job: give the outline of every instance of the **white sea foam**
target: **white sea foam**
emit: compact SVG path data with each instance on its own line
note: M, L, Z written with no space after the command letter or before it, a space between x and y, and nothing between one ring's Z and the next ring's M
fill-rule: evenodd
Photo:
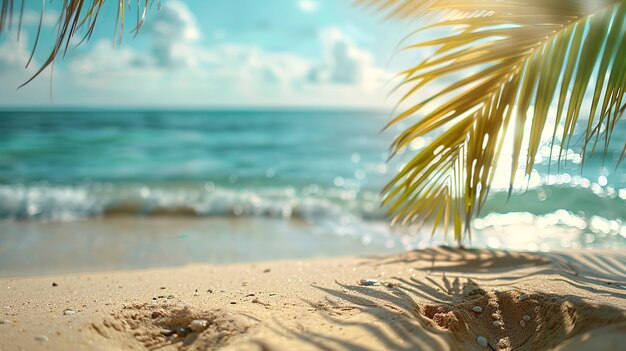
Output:
M352 203L357 194L353 192L332 190L326 191L318 190L312 194L309 186L299 190L291 187L257 189L249 188L234 189L211 186L197 187L151 187L144 185L118 185L104 184L70 185L0 185L0 218L7 220L41 220L64 221L101 216L112 213L132 215L171 214L181 213L202 216L245 216L279 218L293 218L309 220L320 219L339 219L350 215L354 211L366 217L375 218L382 218L382 211L377 208L377 196L367 193L359 203Z
M365 245L382 240L388 246L401 245L408 249L417 248L445 242L439 235L431 239L429 228L410 228L396 231L401 235L395 235L387 225L384 210L379 206L380 200L376 192L364 190L325 189L313 184L299 188L292 186L235 188L208 183L192 184L151 184L86 183L77 185L23 184L0 185L0 221L68 221L113 215L139 216L176 215L207 217L258 217L304 221L311 224L321 233L358 238ZM626 217L621 190L613 192L612 196L585 187L558 184L530 190L524 194L515 196L507 202L505 193L494 193L482 216L475 220L473 245L500 248L539 250L593 246L610 246L616 243L626 244L626 226L620 218ZM530 228L540 233L525 239L513 234ZM559 240L550 238L557 232L561 233ZM527 208L533 208L535 213L528 212Z

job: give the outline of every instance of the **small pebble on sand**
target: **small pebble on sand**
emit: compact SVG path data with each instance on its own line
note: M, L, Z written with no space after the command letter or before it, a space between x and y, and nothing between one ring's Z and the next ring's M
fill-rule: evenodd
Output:
M477 313L481 313L482 312L482 308L479 306L474 306L473 305L472 310Z
M528 315L524 315L522 318L523 320L527 322L531 320L531 317Z
M498 327L502 326L503 323L501 321L497 320L493 322L493 326Z
M57 287L59 285L55 282L53 282L52 285L53 287Z
M191 329L189 327L183 326L181 327L176 328L175 333L176 335L180 337L184 337L191 333Z
M518 299L519 301L523 301L529 298L529 295L524 293L520 295L519 295Z
M492 319L497 320L500 318L500 315L496 313L494 313L491 315Z
M484 347L488 345L487 339L486 338L482 336L478 336L476 340L478 344Z
M525 328L526 326L526 322L524 320L520 320L519 323L522 328Z
M255 293L249 293L245 296L248 297L256 296L255 295Z
M267 273L271 272L271 269L268 268L268 269L263 270L263 273Z
M369 286L380 285L380 283L378 280L374 279L362 279L358 281L359 285Z
M205 330L208 326L208 321L206 320L192 320L189 326L190 329L195 332L200 332Z
M48 341L48 337L45 335L37 335L36 337L35 335L35 340L43 342L47 342Z
M63 312L64 315L72 315L76 314L76 311L72 309L65 309Z
M11 322L7 319L0 319L0 324L8 324Z

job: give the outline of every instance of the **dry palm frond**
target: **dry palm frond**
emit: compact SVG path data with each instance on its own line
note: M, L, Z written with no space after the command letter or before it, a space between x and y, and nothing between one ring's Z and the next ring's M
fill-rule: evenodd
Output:
M395 220L406 224L432 221L435 228L442 225L446 233L452 222L455 240L462 242L464 232L469 234L470 222L479 212L486 199L493 180L497 161L504 145L512 148L512 170L509 177L512 190L518 166L523 167L526 177L530 177L548 118L553 119L552 141L561 139L561 150L567 149L581 114L588 113L582 156L600 144L606 152L614 126L624 112L624 95L626 84L626 0L361 0L394 18L425 19L435 21L419 31L441 28L451 28L455 33L412 45L408 49L431 47L435 53L403 73L400 86L408 91L400 100L412 106L394 118L390 125L421 113L426 115L401 133L392 145L392 154L398 153L416 139L435 130L445 130L409 162L383 190L384 201ZM451 73L459 77L431 96L424 96L425 86L434 82L445 82ZM432 110L425 110L428 103L445 100ZM583 98L590 98L589 110L583 107ZM505 134L511 127L513 131L512 138Z
M91 37L95 28L99 14L105 4L116 2L117 10L116 32L118 27L120 41L124 30L124 22L126 7L125 0L93 0L89 1L83 0L57 0L62 3L62 7L57 24L57 31L55 43L48 57L32 77L26 82L22 86L30 82L54 62L55 58L61 53L65 54L73 37L77 35L80 30L84 28L84 36L80 43ZM18 39L23 17L25 0L18 1L12 0L1 0L0 11L0 34L11 28L13 24L13 17L19 10L18 29ZM144 23L147 10L153 0L137 0L136 3L138 16L136 26L132 31L136 33ZM41 11L38 29L35 41L27 67L32 60L39 41L46 4L46 0L41 0ZM127 0L129 8L132 1ZM156 0L158 4L160 8L160 0Z

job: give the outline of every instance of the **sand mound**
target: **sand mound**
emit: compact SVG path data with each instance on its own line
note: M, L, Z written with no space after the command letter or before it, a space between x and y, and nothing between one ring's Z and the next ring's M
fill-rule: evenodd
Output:
M372 278L381 278L379 287L362 284L339 284L339 289L319 288L333 299L327 299L326 305L344 308L357 305L362 316L346 316L329 314L335 323L352 323L368 330L374 340L385 334L388 348L440 349L465 350L509 350L578 349L613 350L626 343L626 311L622 302L625 297L620 275L615 272L625 265L619 259L608 254L600 257L585 253L580 255L526 253L480 250L452 249L442 247L407 253L393 257L368 261L379 273ZM594 347L580 348L593 339ZM377 320L376 326L361 321ZM425 332L421 334L416 326L421 327Z
M220 310L199 310L187 305L149 304L136 304L131 306L127 306L119 312L106 319L100 324L92 324L92 328L98 333L121 348L144 349L160 349L167 346L180 350L214 350L225 346L234 338L245 333L250 328L254 326L256 321L249 317L230 313ZM207 320L206 329L198 331L193 331L187 328L193 320Z
M449 305L426 304L419 307L420 314L428 326L448 330L460 345L474 345L478 349L477 337L481 336L487 339L488 348L503 350L531 350L551 348L585 330L589 330L615 323L626 322L626 314L621 311L591 304L573 296L563 296L534 293L528 294L517 291L491 292L459 304Z
M606 334L607 345L618 344L622 345L626 338L621 331L626 327L626 311L612 306L596 304L578 296L543 293L529 290L512 289L505 291L492 290L488 292L470 280L451 284L458 285L458 289L433 289L429 296L426 283L418 287L414 279L411 287L406 280L399 284L383 282L382 286L372 287L341 285L341 290L325 290L337 299L333 303L325 302L329 307L345 309L351 305L358 305L360 312L382 322L385 328L376 329L374 325L362 324L363 329L377 330L371 335L384 335L383 329L391 330L389 339L395 336L422 349L438 349L443 342L447 350L538 350L575 347L592 336L597 339L596 331ZM399 329L416 330L412 325L421 325L425 332L413 340L410 334L401 333ZM353 315L328 314L338 319L349 319L355 324ZM478 337L483 337L487 344L481 347ZM440 284L431 278L428 285ZM613 350L609 346L600 349ZM581 340L572 345L572 340ZM621 327L605 329L616 325Z

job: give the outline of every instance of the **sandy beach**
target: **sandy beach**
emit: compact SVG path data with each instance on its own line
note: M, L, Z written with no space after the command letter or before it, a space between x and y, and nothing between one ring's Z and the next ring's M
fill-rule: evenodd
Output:
M587 250L572 252L535 253L456 249L441 247L385 257L317 259L215 265L196 265L179 268L6 278L0 280L1 301L0 350L208 350L443 350L534 350L555 348L561 350L618 350L626 341L626 256L617 250Z
M589 1L447 0L358 0L206 1L200 0L0 1L0 351L164 350L302 351L447 350L527 351L544 350L626 351L626 97L626 0Z

